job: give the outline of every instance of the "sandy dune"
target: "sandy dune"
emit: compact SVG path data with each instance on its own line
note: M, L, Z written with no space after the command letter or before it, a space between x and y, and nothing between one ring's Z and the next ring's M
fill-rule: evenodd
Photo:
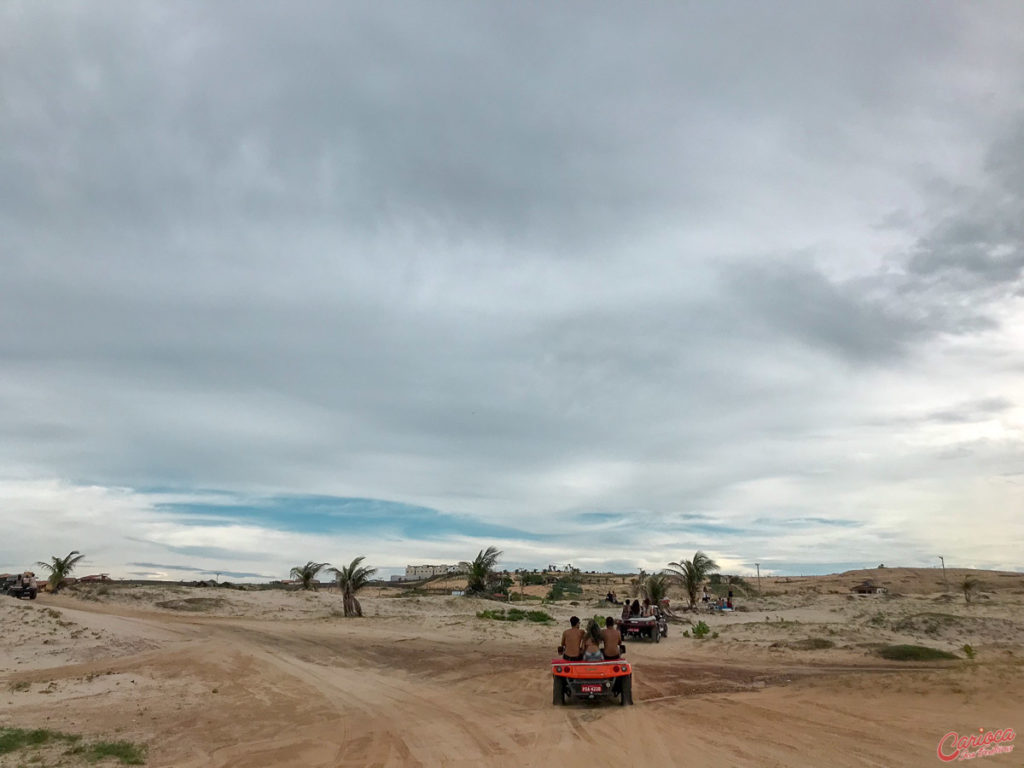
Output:
M567 616L598 614L597 585L581 604L547 606L560 624L503 623L476 618L476 611L496 604L454 597L389 597L395 591L366 590L363 619L342 619L338 594L121 586L0 604L6 642L0 658L2 722L147 743L150 766L442 766L519 765L919 766L937 765L936 745L947 731L1024 727L1024 578L985 574L986 594L973 605L939 594L921 576L885 573L902 596L847 598L851 576L763 584L770 597L740 600L748 611L704 618L720 636L699 641L681 635L689 626L674 623L665 642L630 644L628 654L636 669L634 708L609 704L551 707L548 664ZM977 650L977 659L921 664L888 662L873 654L871 644L908 641L953 650L968 642ZM836 647L808 652L795 649L807 638L828 638ZM1021 766L1020 750L982 763Z

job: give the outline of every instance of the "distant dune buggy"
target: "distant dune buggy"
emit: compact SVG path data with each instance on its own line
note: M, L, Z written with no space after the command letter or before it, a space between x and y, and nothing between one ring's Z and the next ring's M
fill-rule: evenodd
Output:
M553 705L563 705L574 699L583 699L594 700L602 698L618 699L621 705L633 705L632 692L632 674L631 665L623 660L602 661L596 662L577 661L571 662L556 658L552 663L553 689Z
M28 599L35 600L37 595L38 589L34 579L29 579L18 576L8 578L0 587L0 590L5 594L21 599Z
M641 617L631 617L620 622L620 631L624 639L642 637L658 642L663 637L667 637L668 627L665 617L659 611L659 616Z

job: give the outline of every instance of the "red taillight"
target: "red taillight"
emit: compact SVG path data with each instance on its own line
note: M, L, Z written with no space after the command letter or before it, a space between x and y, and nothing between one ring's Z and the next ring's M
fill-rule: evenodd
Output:
M618 665L614 665L616 666L613 666L613 672L617 672L616 673L620 671L620 669Z

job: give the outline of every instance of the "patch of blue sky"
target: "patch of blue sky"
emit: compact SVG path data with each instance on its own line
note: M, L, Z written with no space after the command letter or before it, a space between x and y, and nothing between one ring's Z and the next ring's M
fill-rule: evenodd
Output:
M153 570L160 571L169 571L190 572L234 578L263 578L268 579L273 577L266 574L258 573L223 570L218 570L187 565L165 564L145 562L132 562L127 564L136 567L152 569L150 571L142 572L133 572L137 575L140 573L152 573Z
M629 517L622 513L614 512L582 512L574 515L574 519L580 523L589 524L622 524L630 521Z
M684 532L711 535L718 535L731 536L749 533L749 528L713 523L685 523L674 527L672 530L679 532Z
M785 576L809 576L841 573L845 571L872 568L877 566L878 562L854 561L807 562L799 562L780 560L759 561L762 575L770 571L772 575ZM754 561L743 564L753 571L756 567Z
M686 513L661 516L646 512L584 512L574 515L574 520L585 525L591 525L606 529L629 526L636 526L642 529L654 529L660 532L681 533L689 533L705 535L736 535L748 532L746 528L714 522L714 518L705 514Z
M794 526L808 526L817 525L839 527L858 527L864 525L861 521L837 518L811 517L785 518L772 518L760 517L751 522L753 525L766 527L779 526L796 527Z
M190 524L207 526L229 524L251 525L298 533L334 533L365 534L419 540L435 540L459 536L531 541L548 541L555 537L550 535L446 513L430 508L382 500L323 496L276 496L256 500L246 499L235 503L179 502L157 503L156 509Z

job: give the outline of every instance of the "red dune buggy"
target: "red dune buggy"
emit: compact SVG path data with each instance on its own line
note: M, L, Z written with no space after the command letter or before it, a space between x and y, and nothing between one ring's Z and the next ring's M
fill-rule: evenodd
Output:
M584 699L593 700L601 698L618 698L620 705L632 705L632 674L631 665L623 659L591 662L556 659L552 661L553 689L553 705L563 705L574 699Z

